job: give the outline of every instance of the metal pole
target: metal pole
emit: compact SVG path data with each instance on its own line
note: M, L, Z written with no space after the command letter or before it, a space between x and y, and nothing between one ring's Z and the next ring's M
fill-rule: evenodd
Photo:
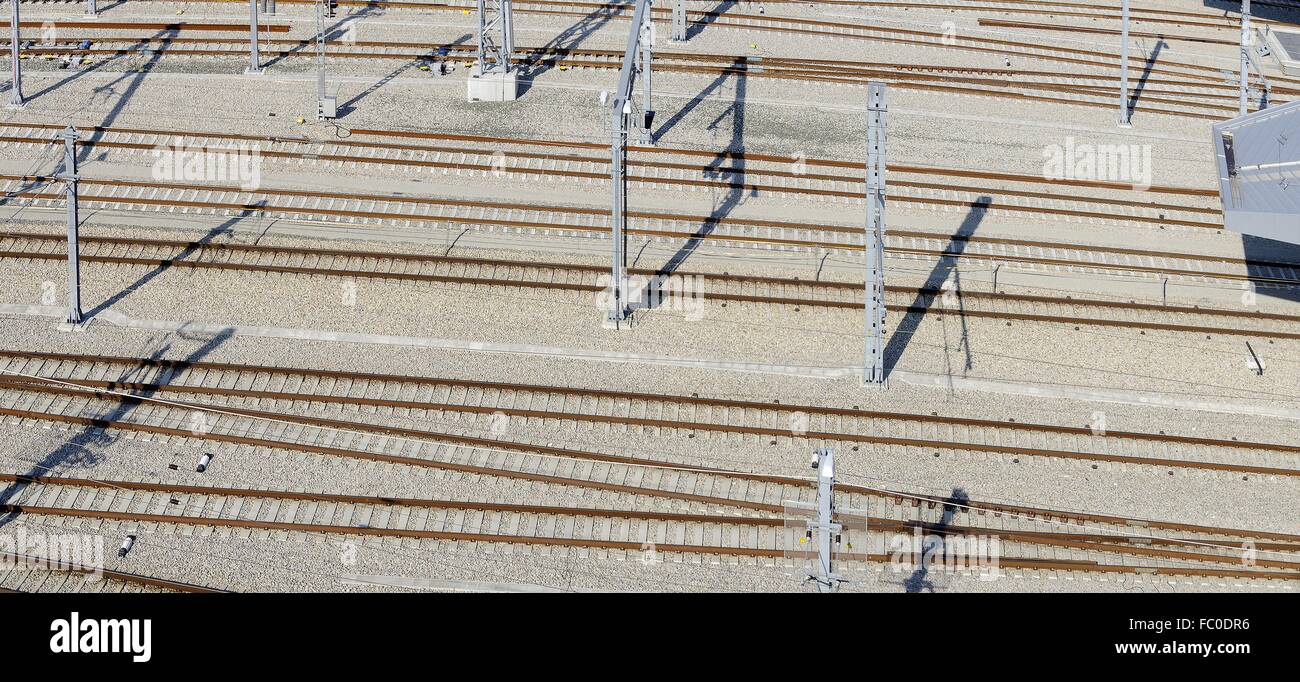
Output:
M672 40L683 42L688 40L688 34L686 12L684 0L675 0L672 12Z
M626 102L616 101L612 121L612 142L611 175L613 190L612 235L612 300L607 319L616 325L627 317L628 306L624 298L626 291L626 222L627 218L626 203L627 180L625 168L626 160L626 146L628 130Z
M1249 47L1251 41L1250 32L1250 0L1243 0L1242 5L1241 23L1240 50L1239 109L1239 115L1244 117L1248 112Z
M624 52L617 89L610 102L602 97L602 101L611 105L611 153L612 209L611 236L612 240L611 299L607 319L615 325L628 317L630 307L626 298L627 289L626 272L626 226L627 220L626 199L627 187L626 164L627 141L636 77L641 68L637 61L648 60L649 55L642 53L642 38L647 36L645 27L649 24L650 0L638 0L632 19L627 46ZM648 76L648 62L643 68Z
M512 60L514 48L513 33L512 4L511 0L477 0L478 26L478 63L481 74L512 71ZM500 35L494 35L499 31Z
M1268 79L1256 58L1255 54L1248 52L1247 54L1250 66L1259 82L1260 91L1259 98L1258 110L1262 110L1268 107L1271 94L1271 84ZM1252 31L1251 38L1252 44L1254 40L1254 35Z
M652 53L653 31L651 19L651 13L648 6L640 29L641 33L640 67L643 91L641 129L640 144L645 145L653 145L654 141L652 132L654 112L652 105Z
M504 62L505 70L509 71L512 67L512 61L514 49L513 35L512 0L500 0L500 10L502 17L502 23Z
M886 172L885 155L887 131L885 118L886 110L886 84L871 82L868 88L868 133L866 171L866 227L864 236L865 258L865 286L864 327L865 339L863 383L883 385L885 380L884 363L884 333L886 317L883 256L884 249Z
M1129 21L1130 17L1129 0L1122 0L1122 7L1121 51L1119 112L1118 125L1126 128L1131 126L1131 118L1129 88Z
M833 592L838 587L839 577L834 572L832 559L835 536L841 529L841 525L834 522L834 480L835 472L833 451L827 448L819 448L816 453L818 458L817 523L817 544L818 558L817 575L812 576L820 593Z
M490 41L488 33L487 0L477 0L476 8L477 26L477 62L479 67L482 72L486 72L489 66L488 61L488 56Z
M65 183L65 193L67 209L68 286L69 290L68 301L69 308L67 322L71 324L79 324L83 321L80 301L79 252L78 235L78 199L77 184L78 180L76 146L78 134L74 127L69 126L62 134L65 148L64 173L62 177Z
M258 74L262 72L259 56L258 9L258 0L249 0L250 4L250 65L246 73L253 74Z
M87 7L87 14L90 16L97 16L97 0L88 0Z
M19 0L10 0L11 10L11 19L10 23L11 33L11 55L12 69L9 105L16 108L24 106L25 102L22 93L20 51L20 33Z
M467 82L469 102L492 101L514 101L518 96L518 71L513 64L514 42L512 0L477 0L477 63L471 71Z
M337 98L326 98L326 15L330 0L316 0L316 14L317 36L316 40L317 54L317 120L335 119L337 115Z
M325 6L330 0L317 0L317 23L318 33L317 37L318 67L317 89L318 99L318 118L323 118L322 108L326 92L325 59L326 42L325 29Z

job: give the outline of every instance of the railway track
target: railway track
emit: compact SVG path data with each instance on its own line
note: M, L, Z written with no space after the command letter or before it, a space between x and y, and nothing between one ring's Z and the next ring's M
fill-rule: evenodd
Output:
M393 447L387 441L341 437L327 442L332 445L368 448L364 450L310 444L312 433L275 428L243 429L241 435L226 437L230 429L213 424L204 434L160 425L193 421L188 410L180 418L166 414L171 400L155 414L120 413L114 418L76 416L61 403L57 412L48 410L54 403L40 405L42 412L9 411L20 425L26 419L103 428L115 428L140 434L187 438L217 436L218 440L418 467L432 467L472 475L491 475L600 491L603 496L630 492L656 502L684 503L703 510L775 514L784 512L786 501L805 501L812 481L789 476L726 470L674 460L659 460L452 433L424 434L458 447L538 455L534 460L485 457L461 457L465 460L482 462L478 467L429 456L418 447L397 455L385 453ZM1022 530L1040 527L1071 527L1104 531L1116 535L1152 538L1148 533L1179 533L1217 544L1249 542L1284 549L1300 539L1296 535L1211 527L1184 523L1010 505L962 499L959 505L954 499L841 483L836 490L846 497L844 509L871 509L873 504L911 507L907 517L938 524L944 513L969 514L1004 519L1004 526ZM191 362L145 360L139 366L170 371L195 365ZM62 362L82 357L58 354L39 354L42 360ZM355 429L364 425L329 419L324 424ZM584 462L608 463L608 469L565 466ZM226 409L220 413L238 417L244 412ZM594 471L599 479L592 482L581 477ZM154 407L154 403L141 400L137 406ZM715 476L733 479L721 484Z
M982 27L1006 28L1053 32L1053 31L1094 35L1121 36L1121 29L1116 27L1084 26L1073 24L1046 22L1036 22L981 18L976 22ZM1183 34L1175 34L1162 31L1139 31L1130 31L1131 38L1152 38L1177 42L1188 42L1228 46L1237 45L1240 41L1221 36L1217 37Z
M71 20L62 18L20 21L19 29L41 29L52 23L62 28L109 31L124 30L147 30L170 34L194 32L209 33L228 33L249 32L249 26L247 22L206 23L185 21L167 22L143 22L137 21L119 22L95 20L86 22L79 17ZM287 33L291 31L289 24L275 24L267 22L259 22L259 30L271 33Z
M385 166L408 172L485 174L500 178L521 176L589 183L608 181L608 160L599 154L556 152L566 142L431 134L428 138L401 131L354 130L344 139L312 140L308 138L257 136L182 131L88 128L91 137L82 143L84 148L129 155L152 154L157 160L160 149L182 144L185 148L226 149L255 144L259 158L289 164ZM891 201L943 210L980 203L990 210L1109 222L1144 222L1175 227L1219 228L1219 207L1210 205L1217 197L1217 191L1155 185L1141 195L1177 195L1182 203L1095 195L1098 191L1134 189L1121 183L1056 180L1033 176L902 165L891 169ZM631 151L629 181L645 185L686 190L798 195L818 200L862 202L865 180L843 171L860 169L849 162L753 154L736 157L708 154L708 163L679 160L698 158L698 151L635 147ZM53 138L57 125L0 124L0 145L43 147L62 142ZM1028 185L1024 187L958 185L957 178ZM567 142L569 149L594 151L593 146ZM1066 196L1052 188L1071 187L1075 194Z
M145 593L220 593L226 591L201 585L102 568L96 568L20 553L0 550L0 561L7 569L0 572L0 592Z
M187 419L192 409L212 409L318 428L364 428L348 419L380 419L364 426L399 439L447 438L450 434L403 427L410 415L481 431L492 419L521 420L525 423L564 425L566 434L614 427L639 433L680 436L740 437L774 445L783 440L836 443L851 448L868 446L907 458L954 453L964 457L992 457L1013 464L1030 457L1090 467L1136 465L1234 475L1300 476L1300 446L1151 433L1100 431L1088 426L1047 425L841 408L523 384L198 362L180 365L135 358L104 358L1 350L0 357L8 358L0 387L21 392L28 406L40 395L44 404L54 404L59 396L122 402L132 398L111 391L168 398ZM269 413L248 409L249 403L258 406L281 406L285 411ZM122 367L133 368L130 379L123 379Z
M600 278L607 274L605 267L547 262L332 249L298 248L185 241L81 236L80 260L84 263L167 269L216 270L395 281L476 287L483 286L535 289L569 295L560 299L580 303L603 290ZM885 289L891 314L953 314L964 317L1280 339L1300 339L1300 332L1293 331L1300 316L1249 310L1154 304L1114 300L1012 294L889 285ZM628 274L640 276L666 295L689 295L710 301L783 305L801 309L832 308L861 313L863 283L682 271L673 271L674 276L704 285L679 291L663 271L633 267ZM66 236L0 232L0 259L65 261ZM1151 319L1152 313L1173 318L1168 321Z
M1150 434L1100 434L1040 425L1008 427L992 420L926 421L922 415L847 415L807 406L724 403L709 398L600 393L542 385L496 385L370 375L306 376L285 368L150 364L139 358L98 359L25 355L20 368L55 373L0 379L0 421L9 426L39 423L126 431L142 436L381 462L463 476L495 476L596 493L602 504L580 508L456 500L403 499L348 493L303 493L0 473L17 492L6 496L0 513L86 520L113 528L149 524L161 532L252 532L252 536L347 535L455 545L460 543L591 550L634 556L652 543L659 552L773 562L806 556L797 546L800 533L778 514L791 498L807 503L808 481L773 476L483 438L484 419L500 415L558 429L598 429L777 442L783 431L858 449L860 443L926 457L930 448L988 458L1042 458L1088 466L1154 466L1226 476L1293 476L1296 449L1279 443L1241 443ZM849 486L838 494L844 502L883 506L883 515L865 517L873 531L903 535L915 531L954 536L983 532L1006 543L1008 568L1228 580L1293 580L1300 575L1300 537L1111 517L1089 532L1062 532L1059 525L1079 514L1038 510L1031 512ZM237 245L90 238L87 262L134 267L211 267L310 275L382 277L464 285L518 286L521 282L584 293L594 269L370 252L360 258L328 249L241 248ZM303 215L368 224L424 222L406 198L272 190L241 203L236 188L109 180L96 191L104 206L162 208L177 194L180 210ZM860 285L723 275L711 280L724 300L852 308ZM532 230L556 215L536 207L461 203L467 221L485 217L501 230ZM776 167L701 179L700 188L751 190L796 194ZM735 231L736 242L779 248L822 248L771 235L776 221L700 223ZM56 260L59 238L9 233L1 257ZM1292 318L1184 308L1176 314L1226 321L1218 330L1241 333L1263 319L1287 326ZM350 146L332 162L413 167L387 161L394 143ZM464 162L474 148L442 148L433 153L462 154L460 161L438 162L441 172L502 173L495 163ZM1116 310L1141 315L1173 307L1071 300L1069 306L1097 305L1097 319L1114 320ZM677 179L710 170L646 154L647 165ZM873 551L865 538L842 549L841 561L890 562L887 552ZM50 179L10 177L18 188L8 199L58 203L32 184ZM1023 243L940 239L935 255L965 258L964 246ZM1040 305L1067 303L1050 297L995 297L973 292L962 303L1009 301ZM835 187L833 174L824 172L826 198L857 200L858 183ZM1162 211L1180 205L1094 197L1096 204ZM322 163L298 140L277 162ZM933 306L942 291L894 288L890 296L931 297L920 308ZM1051 192L1010 187L1012 202L1051 198ZM182 429L194 414L214 415L213 430ZM1242 567L1244 543L1264 549L1268 557ZM693 225L662 214L645 219L671 222L680 239ZM407 428L413 414L447 433ZM1104 83L1073 86L1080 95L1103 94ZM803 416L815 430L778 428ZM526 150L541 169L556 157ZM912 179L911 190L935 190L942 185ZM567 234L599 234L578 220ZM1230 270L1210 257L1189 256L1198 263ZM1195 214L1214 215L1212 207L1183 206ZM1183 526L1183 536L1148 530ZM545 177L524 162L519 173ZM898 256L909 248L902 240L890 248ZM642 499L655 500L652 510L635 506ZM560 178L583 181L566 167ZM977 84L980 75L953 76Z
M849 485L840 492L850 502L861 495L883 515L868 517L868 529L880 533L855 546L885 546L886 539L920 532L929 535L968 537L974 533L1004 541L1000 568L1234 579L1294 579L1295 536L1039 510L886 493ZM155 489L141 497L122 489L136 484L109 481L116 509L86 509L86 502L70 508L67 493L39 489L37 502L66 506L14 505L6 511L121 522L184 524L223 528L246 528L255 533L341 534L421 539L442 542L483 542L620 551L637 555L646 551L783 560L800 557L789 549L763 545L759 530L776 528L776 521L741 517L727 521L699 519L702 534L716 544L684 543L691 515L661 515L655 521L669 526L638 526L640 533L627 540L624 526L571 525L543 523L523 529L546 528L547 535L500 533L502 516L483 513L488 505L466 504L472 517L441 515L442 529L430 532L422 520L414 530L410 520L430 518L390 511L402 501L349 495L307 494L318 502L335 501L345 504L350 517L359 505L372 504L362 525L321 524L315 513L308 524L283 501L281 492L251 491L242 495L263 498L243 515L230 513L228 504L215 506L222 518L173 512L181 498L206 492L196 487ZM642 487L608 483L628 479L627 470L600 469L597 481L580 481L544 474L545 467L532 466L533 473L481 467L469 473L596 488L636 495L637 500L685 500L682 490L719 489L719 482L700 479L725 477L759 483L759 494L784 503L753 503L755 487L729 482L721 488L734 495L743 489L751 501L695 495L689 502L695 505L713 504L761 513L791 515L789 492L807 492L807 482L790 478L669 465L670 491L663 491L664 475L656 469L635 478ZM375 453L306 444L298 436L287 442L263 437L227 436L220 427L204 434L139 423L154 417L133 414L131 422L32 413L28 418L286 450L401 463L401 459L377 457ZM510 511L575 517L630 516L617 510L544 510L515 507ZM898 562L897 553L856 553L846 546L840 556L845 561ZM1280 570L1237 569L1246 547L1267 555L1258 565ZM1073 533L1059 531L1066 517L1092 524ZM1182 535L1174 538L1154 529L1177 528ZM964 513L974 525L957 525L953 520ZM433 462L424 466L457 468L450 464ZM391 510L376 512L374 503L381 503ZM642 514L641 522L649 523L656 515ZM640 459L635 470L654 463ZM453 530L447 531L446 519L454 518ZM741 529L744 523L756 529L750 534ZM42 502L63 496L64 502Z
M975 96L989 96L1107 108L1106 98L1113 99L1115 75L1068 74L1031 71L988 70L979 74L969 67L958 70L912 66L885 68L864 62L656 52L655 70L667 73L685 73L852 85L881 81L900 89ZM142 36L65 37L49 45L34 45L25 50L32 57L87 60L139 56L155 60L156 56L241 59L247 56L246 40L239 38L195 38ZM1231 114L1236 96L1223 83L1213 84L1177 79L1149 79L1137 108L1175 115L1193 116L1200 110ZM329 59L397 60L428 65L474 59L476 55L469 46L389 41L332 41ZM621 54L611 51L520 47L515 62L527 71L558 66L564 69L618 69ZM313 39L270 39L263 54L267 59L313 58ZM1273 91L1278 97L1296 94L1285 87ZM1193 111L1179 111L1168 107L1182 107Z
M743 14L729 10L722 12L687 13L713 26L728 27L806 35L826 35L839 38L853 38L912 45L939 47L999 55L1014 54L1043 60L1082 65L1111 67L1118 66L1118 57L1097 54L1095 50L1072 48L1050 43L1008 39L997 34L982 36L965 31L954 39L940 30L913 29L788 16ZM1190 63L1167 60L1162 64L1153 65L1153 71L1166 75L1177 75L1207 80L1221 80L1222 76L1216 68ZM524 5L577 5L596 7L594 3L538 0ZM1300 81L1285 77L1284 82L1294 84ZM669 7L659 11L666 18ZM545 14L553 11L539 10Z
M1096 50L1067 47L1047 41L1038 42L1010 39L995 33L983 36L964 31L955 40L940 30L932 30L877 26L865 23L768 14L744 14L732 7L722 11L688 11L688 20L715 27L861 40L927 47L953 49L999 56L1014 55L1083 66L1118 67L1118 57L1097 54ZM586 16L599 11L602 5L588 2L537 0L525 3L517 12L551 15ZM1221 81L1223 77L1218 69L1197 64L1165 60L1160 64L1153 65L1153 73L1184 76L1207 81ZM670 8L657 8L656 16L668 21ZM398 2L393 7L417 8L422 3ZM1295 86L1300 80L1285 77L1279 82Z
M764 13L745 13L736 7L700 10L688 6L688 22L711 27L864 40L930 47L941 47L1001 56L1010 54L1086 66L1118 67L1118 60L1083 48L1071 48L1048 42L1029 42L996 36L962 35L955 41L945 38L943 31L870 26L863 23ZM514 12L524 15L595 18L602 22L628 19L628 4L589 2L578 0L531 0L517 3ZM420 2L409 0L335 0L334 6L346 9L414 10L463 13L473 10L474 5L453 0L449 2ZM1217 68L1165 60L1154 66L1153 73L1176 74L1210 82L1222 82L1223 76ZM1133 8L1135 18L1153 20L1157 17L1182 17L1189 21L1198 18L1222 23L1223 15L1148 8ZM658 20L669 22L672 8L653 8L653 16ZM287 8L297 5L311 5L315 0L283 0L279 3ZM870 7L883 3L819 3L847 7ZM1024 11L1025 3L1012 1L997 4ZM1282 77L1274 82L1300 85L1300 79ZM237 3L241 0L213 0L211 4ZM1090 9L1105 9L1114 14L1115 8L1096 5ZM927 3L912 3L919 8Z
M0 512L83 519L112 523L196 526L209 533L229 529L283 536L342 535L451 543L494 543L620 551L626 554L708 555L765 559L772 562L798 561L809 554L801 545L803 513L787 507L783 515L722 515L472 501L413 499L346 494L316 493L0 474L0 481L20 486ZM919 533L957 539L973 536L998 539L1004 554L996 559L1008 568L1172 575L1242 579L1300 580L1300 543L1265 542L1263 558L1243 570L1240 546L1230 542L1170 537L1146 538L1098 533L1014 530L915 521L900 512L889 518L843 513L836 519L844 526L838 546L841 561L890 561L889 538ZM1045 550L1057 556L1038 556Z
M1092 19L1120 21L1121 15L1114 4L1105 4L1024 0L957 1L940 3L903 0L866 0L845 2L822 2L817 4L909 10L942 10L948 12L996 12L1005 14ZM1239 30L1239 21L1223 14L1158 8L1132 7L1130 11L1131 19L1135 24L1166 24L1182 27L1215 28L1235 31ZM1252 23L1263 25L1280 23L1252 17ZM775 4L783 4L786 0L776 0Z
M233 217L271 217L294 221L321 220L336 224L382 227L445 227L564 237L602 237L609 233L609 213L603 209L397 195L358 194L312 190L260 188L254 191L228 185L81 178L79 200L87 207L114 210L195 213ZM912 259L955 258L995 265L1010 262L1030 268L1109 275L1119 272L1156 278L1185 277L1188 281L1254 283L1266 286L1291 286L1300 275L1294 264L1195 254L968 235L945 235L909 230L891 230L885 248L892 257ZM699 240L720 246L775 250L862 251L862 231L860 226L787 222L752 218L729 218L648 211L630 211L629 235L655 241ZM53 187L56 177L0 175L0 206L63 208L62 191ZM965 206L973 212L997 211L1002 207L984 200Z

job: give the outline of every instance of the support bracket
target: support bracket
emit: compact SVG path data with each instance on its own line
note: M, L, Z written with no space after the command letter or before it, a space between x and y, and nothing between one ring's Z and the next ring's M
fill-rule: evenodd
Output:
M688 25L685 4L685 0L674 0L674 4L672 10L672 40L678 42L684 42L688 40Z

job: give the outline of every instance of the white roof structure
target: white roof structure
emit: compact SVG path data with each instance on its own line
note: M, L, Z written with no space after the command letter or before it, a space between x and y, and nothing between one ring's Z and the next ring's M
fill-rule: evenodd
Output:
M1292 243L1300 244L1300 100L1232 119L1212 125L1225 227L1231 231Z

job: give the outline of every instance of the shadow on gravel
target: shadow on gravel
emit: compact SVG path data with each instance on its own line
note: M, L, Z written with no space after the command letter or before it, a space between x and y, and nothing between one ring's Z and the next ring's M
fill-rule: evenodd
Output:
M890 335L884 354L884 366L886 378L890 375L938 296L945 282L956 273L957 260L968 245L968 238L974 234L992 203L992 197L982 196L970 205L970 211L944 249L943 253L922 285L921 289L908 307L904 316ZM954 294L960 298L960 289L953 289Z
M1128 104L1130 115L1136 110L1138 103L1145 88L1151 73L1158 60L1160 53L1167 43L1162 39L1158 39L1156 45L1145 60L1143 71L1139 78L1137 83L1131 93Z
M329 41L338 39L347 35L347 30L339 30L346 24L360 20L381 10L379 6L372 4L367 4L359 12L351 13L344 17L334 17L338 21L325 29L327 45L326 51L328 57L328 45ZM311 49L314 56L316 33L312 33L309 37L299 44L263 63L262 67L267 68L307 49Z
M232 227L245 217L255 215L254 211L242 211L239 215L230 217L221 224L213 228L201 238L188 244L185 249L140 277L134 282L85 313L84 318L89 319L129 296L136 290L148 283L171 268L173 261L180 261L200 251L202 247L223 234L233 234ZM263 199L259 204L265 203Z
M520 69L519 94L521 96L530 90L534 79L555 67L558 60L566 56L571 51L578 48L589 36L607 24L617 15L619 10L608 6L602 6L582 18L542 46L533 49L521 57Z
M103 458L94 449L106 447L118 439L99 426L81 426L63 444L44 456L21 475L30 477L60 475L63 469L73 467L87 469L94 468ZM231 337L232 331L227 330L208 339L197 349L159 374L157 383L164 384L176 373L183 370L191 363L201 360ZM94 418L106 422L122 420L135 410L141 400L124 400L98 412ZM0 490L0 505L6 505L29 484L22 482L15 482ZM124 371L117 381L130 381L132 377L147 369L146 364L142 363ZM149 354L151 361L163 358L172 346L168 341ZM0 516L0 529L11 522L19 515L15 512L7 512ZM184 339L190 339L183 330L176 335ZM184 428L188 425L173 425Z
M1251 3L1251 17L1294 24L1300 24L1300 7L1293 5L1285 5L1262 2ZM1241 6L1241 0L1203 0L1203 4L1207 9L1214 10L1235 21L1239 21Z
M411 69L417 67L431 57L445 55L448 48L468 42L473 38L473 34L464 34L452 42L439 46L430 52L428 57L419 57L398 67L354 97L338 105L337 118L342 119L355 111L358 102L377 91L402 74Z
M935 592L935 585L929 578L929 566L935 562L944 565L943 539L948 535L953 519L969 501L969 495L961 488L954 488L952 494L945 502L943 513L939 522L933 525L921 527L924 539L921 548L922 556L914 559L917 569L901 583L907 593Z
M654 134L656 140L662 139L663 136L700 105L711 95L724 85L731 75L724 72L716 78L688 103L662 124ZM747 64L743 57L737 57L730 67L736 70L737 79L744 79L743 72ZM738 81L737 88L743 86ZM716 127L716 122L710 127ZM733 138L732 144L737 143ZM740 107L744 106L742 101Z
M179 32L177 28L165 28L151 38L161 39L159 43L141 40L128 49L142 50L147 47L153 50L145 64L137 68L136 72L125 72L105 85L94 87L93 92L96 99L102 95L106 101L117 94L117 88L123 81L127 83L108 114L99 125L105 128L112 125L140 85L146 75L161 59L162 53ZM101 69L119 59L125 59L125 56L111 58L96 64L31 95L29 100L38 98L86 75ZM78 155L78 161L84 161L91 148L89 145L81 145ZM100 133L96 132L82 140L96 140Z
M708 126L707 130L716 130L726 119L730 118L731 139L725 148L725 153L714 158L705 170L705 177L731 184L722 198L714 197L715 204L706 220L676 253L659 269L643 294L643 300L633 307L650 308L669 299L657 290L689 257L700 245L735 208L743 203L746 197L744 152L745 98L747 83L745 74L738 72L735 76L735 92L731 106L719 114ZM705 94L721 86L724 81L732 76L724 74L706 89Z
M698 22L692 23L688 22L687 35L688 40L694 37L704 30L704 28L715 21L723 14L738 4L737 0L725 0L717 5L714 9L704 15Z
M1300 246L1274 240L1243 234L1241 238L1247 273L1253 281L1262 282L1272 279L1300 279ZM1250 295L1264 296L1292 302L1300 301L1300 287L1292 286L1271 286L1265 283L1254 283L1254 289L1242 283L1242 304L1249 308L1256 307Z

